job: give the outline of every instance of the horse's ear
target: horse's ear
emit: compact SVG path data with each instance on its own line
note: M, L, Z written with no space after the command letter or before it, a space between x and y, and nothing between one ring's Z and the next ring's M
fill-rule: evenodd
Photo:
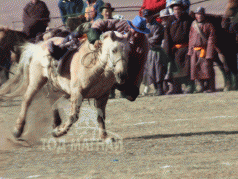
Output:
M129 32L123 36L126 38L124 39L129 40L129 38L130 38L132 34L131 31L127 31Z
M114 41L115 41L117 37L114 31L111 31L110 36L113 42Z

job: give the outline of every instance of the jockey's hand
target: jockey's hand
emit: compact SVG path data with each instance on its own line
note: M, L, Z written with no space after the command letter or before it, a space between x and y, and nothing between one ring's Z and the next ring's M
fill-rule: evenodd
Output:
M94 44L95 49L96 48L99 48L102 44L101 40L96 40Z

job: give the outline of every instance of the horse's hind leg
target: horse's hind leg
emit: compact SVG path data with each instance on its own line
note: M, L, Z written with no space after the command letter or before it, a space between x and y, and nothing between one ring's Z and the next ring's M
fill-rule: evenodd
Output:
M42 75L37 74L35 78L30 79L30 83L28 87L27 88L25 95L24 94L24 99L21 106L21 110L18 118L16 122L16 125L14 131L14 135L17 139L18 138L22 135L24 129L26 116L28 108L31 103L33 98L38 91L42 88L47 81L47 78L40 76Z
M71 88L71 110L69 119L62 125L57 127L53 130L52 135L55 137L59 137L64 135L67 134L67 133L72 125L78 120L80 108L83 101L83 97L81 93L80 93L78 88L76 86L75 88Z
M58 110L59 103L60 103L65 100L68 100L69 98L69 97L64 95L55 102L52 107L53 113L53 120L54 118L53 125L53 129L54 129L59 126L60 126L62 122L59 112L59 108Z

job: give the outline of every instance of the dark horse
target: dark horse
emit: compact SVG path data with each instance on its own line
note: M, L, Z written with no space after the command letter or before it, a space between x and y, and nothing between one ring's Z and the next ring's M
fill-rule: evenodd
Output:
M16 58L15 59L16 62L19 62L20 54L21 54L21 50L20 46L24 43L26 42L26 38L25 34L19 31L11 30L5 27L0 27L0 70L1 76L0 74L1 83L3 83L2 80L4 78L8 79L9 77L9 72L11 64L11 53L14 53Z

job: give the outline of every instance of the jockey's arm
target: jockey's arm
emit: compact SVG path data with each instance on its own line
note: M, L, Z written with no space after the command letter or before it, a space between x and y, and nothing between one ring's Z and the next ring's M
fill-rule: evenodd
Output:
M91 28L87 34L89 42L94 44L95 41L100 39L100 35L104 32L109 31L128 32L129 30L129 26L126 20L114 19L109 19L105 20L99 19L93 23L91 27Z

